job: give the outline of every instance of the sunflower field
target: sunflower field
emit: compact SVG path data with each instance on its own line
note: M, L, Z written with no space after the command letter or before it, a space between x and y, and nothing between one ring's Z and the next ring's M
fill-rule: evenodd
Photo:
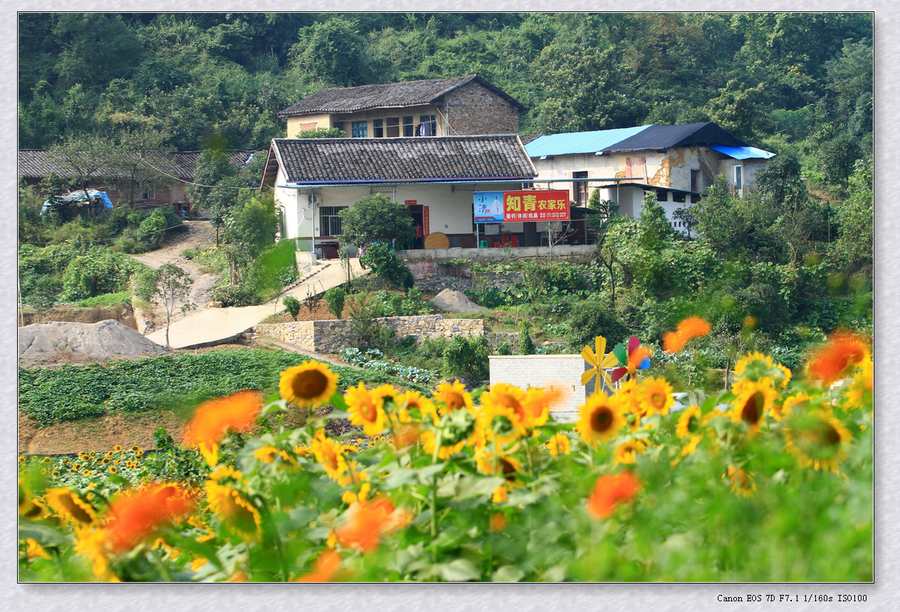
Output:
M748 353L735 364L731 389L710 398L692 390L678 394L664 378L641 375L653 353L632 339L606 354L602 337L582 354L591 366L582 382L597 376L599 391L587 397L574 424L554 421L554 408L565 400L556 390L495 384L469 393L459 382L439 384L430 395L385 384L369 388L362 382L338 393L338 376L324 365L311 361L282 371L278 395L267 398L248 390L199 405L180 446L161 444L154 454L135 447L85 452L74 458L19 457L19 581L315 581L491 581L872 582L874 574L873 487L873 364L867 340L847 332L834 334L797 374L762 353ZM286 410L310 411L304 429L276 429L251 438L246 432L258 417ZM691 320L667 337L666 350L677 351L709 328ZM347 418L366 435L341 441L325 434L329 418ZM313 407L330 403L334 409L324 418L313 415Z

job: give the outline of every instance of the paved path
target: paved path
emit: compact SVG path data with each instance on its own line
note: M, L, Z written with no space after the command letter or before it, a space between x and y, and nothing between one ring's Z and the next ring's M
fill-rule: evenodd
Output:
M259 306L219 308L199 308L184 318L173 323L169 329L169 344L172 349L196 348L219 344L235 338L248 331L259 322L283 309L280 299L289 294L302 302L310 293L319 294L346 281L346 268L340 260L320 261L308 271L298 284L284 292L278 299ZM166 346L166 331L165 327L148 335L147 338L163 346ZM358 259L350 259L352 277L356 278L368 272L360 267Z

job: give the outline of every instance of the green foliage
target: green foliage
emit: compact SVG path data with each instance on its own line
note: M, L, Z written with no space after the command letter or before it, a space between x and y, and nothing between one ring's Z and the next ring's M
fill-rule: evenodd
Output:
M134 260L120 253L114 252L108 249L97 248L87 250L71 259L61 277L63 289L60 301L76 301L104 294L118 292L128 289L131 277L144 266Z
M367 248L364 255L360 257L360 265L371 268L376 276L386 283L399 288L409 289L414 285L414 279L412 273L408 266L393 253L388 244L374 244Z
M340 213L342 220L342 234L339 238L342 244L352 244L362 248L379 243L390 245L395 242L401 245L414 238L415 232L413 220L405 206L392 201L383 194L377 193L358 202Z
M478 381L486 380L489 376L489 362L490 348L484 336L468 339L457 335L443 350L443 360L442 375L446 378L458 376L465 377L471 380Z
M307 130L301 131L298 137L301 138L339 138L344 137L345 134L343 130L334 127L328 128L322 128L320 127L313 130Z
M342 287L336 286L325 291L324 296L329 312L337 319L341 319L344 307L346 294Z
M582 302L568 317L569 329L567 339L573 350L580 352L584 346L593 343L595 337L599 335L605 337L611 343L617 343L626 340L630 332L619 319L615 311L598 299L594 298Z
M287 311L291 315L292 319L296 321L299 314L301 305L299 301L292 296L288 295L283 298L282 302Z
M256 304L258 300L257 287L253 282L247 282L238 285L226 284L216 287L213 291L213 299L222 303L222 307L241 306L247 306Z
M531 326L526 320L520 326L520 353L523 355L532 355L538 352L530 334Z
M154 358L77 366L65 365L58 369L19 369L19 404L22 411L43 425L86 418L122 410L140 411L155 408L178 409L193 406L202 401L248 389L270 393L277 390L281 371L305 361L294 353L242 349L233 351L213 351L209 353L169 355ZM408 381L400 382L388 376L373 372L361 372L353 368L330 366L339 375L339 387L343 390L362 381L373 384L392 383L423 392L428 390Z

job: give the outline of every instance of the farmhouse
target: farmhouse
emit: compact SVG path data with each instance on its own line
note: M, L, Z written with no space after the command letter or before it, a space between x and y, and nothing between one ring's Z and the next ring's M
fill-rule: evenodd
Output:
M712 122L671 126L652 125L588 132L542 135L529 141L525 147L538 173L537 183L546 181L545 185L570 189L575 207L585 206L594 188L601 188L601 198L618 203L620 214L634 218L640 216L644 192L654 191L674 227L683 229L673 215L675 211L698 201L717 175L722 174L733 194L741 196L754 190L755 175L774 154L748 145Z
M201 151L185 151L170 153L157 153L140 160L135 157L133 174L127 172L123 163L114 169L105 167L94 160L85 159L85 167L90 168L86 185L75 185L79 189L89 189L105 192L113 203L132 201L138 207L152 207L173 204L177 209L189 211L191 207L185 191L185 183L194 181L194 174ZM78 170L54 157L46 150L27 149L18 151L18 176L28 185L37 187L41 195L47 195L42 183L51 174L68 181L76 181L83 175ZM225 152L229 163L236 171L248 165L257 153L249 150L230 150Z
M431 138L339 138L273 139L268 154L261 186L274 188L275 200L283 215L283 237L295 240L299 250L329 257L336 255L337 237L341 232L340 212L372 194L383 193L395 201L405 203L422 233L425 248L476 247L473 201L476 193L517 190L536 177L535 170L518 135L492 135L488 136L455 136ZM525 236L526 226L535 223L512 223L506 230Z
M278 116L287 119L287 137L292 138L299 137L302 132L319 129L339 128L350 138L398 138L424 136L452 136L498 134L517 134L519 126L519 113L525 107L477 74L455 78L423 80L342 88L327 88L279 112Z

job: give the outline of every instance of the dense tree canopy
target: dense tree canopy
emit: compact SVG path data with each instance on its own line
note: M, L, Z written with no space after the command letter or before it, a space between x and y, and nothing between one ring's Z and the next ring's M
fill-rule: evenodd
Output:
M825 123L855 138L865 150L870 148L872 123L872 15L863 13L737 13L481 14L143 13L137 14L19 13L19 132L21 148L43 148L73 136L113 134L142 125L166 135L165 145L178 150L200 150L211 132L223 135L232 148L260 149L286 129L275 113L321 88L479 74L523 103L522 133L600 129L643 124L713 120L762 147L797 146ZM852 160L837 177L845 182L852 168Z

